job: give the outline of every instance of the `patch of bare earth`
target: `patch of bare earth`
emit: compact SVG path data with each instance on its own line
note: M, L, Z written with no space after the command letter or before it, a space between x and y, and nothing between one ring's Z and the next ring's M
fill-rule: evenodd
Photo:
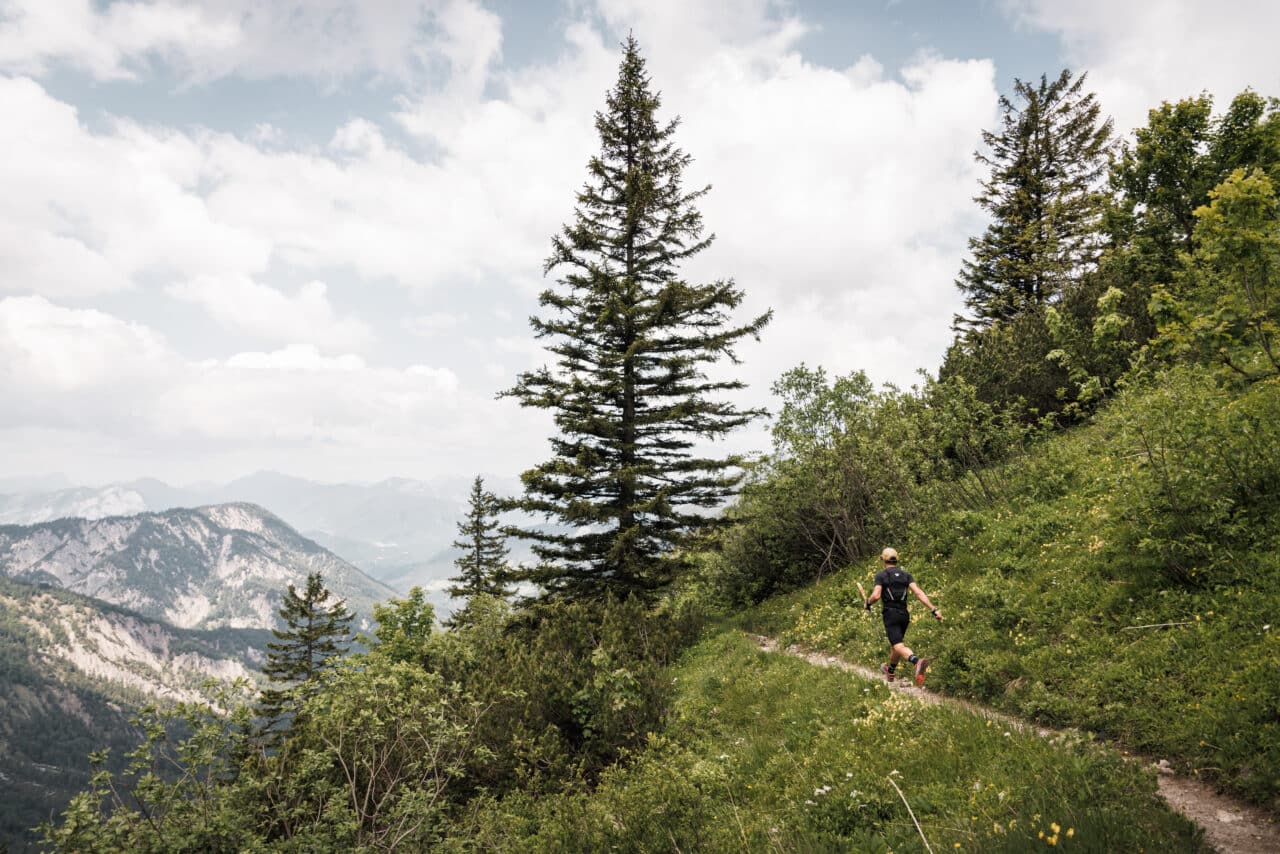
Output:
M1160 794L1171 807L1204 829L1206 842L1219 854L1277 854L1280 850L1280 827L1264 810L1217 792L1203 782L1174 773L1166 761L1128 754L1130 758L1146 763L1156 770ZM974 715L999 722L1004 726L1026 732L1033 732L1044 738L1055 738L1065 733L1031 724L965 700L939 695L923 689L916 689L909 677L893 684L921 702L961 708ZM757 635L753 638L763 652L780 652L797 657L817 666L832 667L873 680L884 680L883 674L868 667L851 663L832 655L808 651L794 645L780 650L776 639Z

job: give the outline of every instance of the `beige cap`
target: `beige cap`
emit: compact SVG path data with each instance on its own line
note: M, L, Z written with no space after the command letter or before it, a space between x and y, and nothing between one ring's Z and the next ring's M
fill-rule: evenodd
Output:
M881 554L881 561L888 563L898 563L898 554L894 548L886 547Z

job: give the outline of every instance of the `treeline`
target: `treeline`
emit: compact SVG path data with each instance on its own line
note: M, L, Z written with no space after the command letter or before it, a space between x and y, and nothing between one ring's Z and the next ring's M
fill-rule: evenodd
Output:
M968 312L955 320L956 335L938 375L911 389L875 388L863 372L837 377L803 366L786 373L773 388L782 405L773 427L773 445L729 515L740 522L721 537L719 553L707 556L697 586L730 605L745 604L812 581L907 537L915 521L961 509L995 506L1005 493L997 465L1046 434L1090 418L1105 401L1124 389L1168 388L1167 403L1152 423L1119 425L1148 464L1130 490L1143 531L1137 559L1149 556L1168 580L1187 585L1216 548L1235 541L1274 487L1273 438L1253 406L1209 412L1234 400L1244 388L1280 374L1280 227L1275 183L1280 179L1280 110L1276 101L1245 90L1216 117L1208 94L1157 107L1130 140L1116 141L1083 77L1064 71L1057 79L1017 84L1002 102L1004 120L977 156L991 171L976 201L992 216L988 229L970 241L970 255L957 280Z

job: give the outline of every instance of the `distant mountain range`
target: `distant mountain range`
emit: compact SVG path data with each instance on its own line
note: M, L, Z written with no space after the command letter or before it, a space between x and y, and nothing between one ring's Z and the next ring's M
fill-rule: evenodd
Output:
M327 587L367 620L375 602L393 597L393 590L297 532L273 514L253 504L236 503L94 519L68 518L31 525L0 525L0 574L18 581L49 584L111 603L181 628L270 628L276 625L281 596L289 583L301 585L310 572L321 572Z
M138 708L146 703L202 699L204 680L256 679L269 633L261 629L224 629L201 631L179 629L130 611L45 584L28 584L0 576L0 789L5 793L0 809L0 850L26 850L35 842L31 828L56 816L72 794L85 788L90 778L89 752L110 747L109 766L120 768L126 753L140 742L140 734L130 721Z
M152 478L98 487L74 487L57 477L0 482L0 520L0 524L34 524L70 517L92 519L245 501L268 509L309 538L340 555L370 575L403 592L415 584L439 592L448 576L456 574L451 543L456 535L456 524L464 512L469 481L459 478L428 482L394 478L370 484L323 484L272 472L262 472L221 485L172 486ZM487 484L492 490L516 489L514 484Z

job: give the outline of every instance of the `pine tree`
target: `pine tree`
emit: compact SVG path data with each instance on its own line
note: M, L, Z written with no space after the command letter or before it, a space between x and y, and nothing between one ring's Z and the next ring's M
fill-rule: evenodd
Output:
M757 336L771 316L768 312L743 325L732 325L730 314L744 298L730 279L697 286L681 279L677 266L711 244L695 204L710 188L685 190L681 176L692 159L672 142L679 120L660 124L656 116L661 100L653 90L635 39L628 37L617 81L595 122L602 150L588 164L588 181L578 194L575 216L556 237L544 271L564 270L558 288L545 290L539 301L547 314L531 318L532 328L556 359L554 367L523 374L509 394L526 406L552 409L559 435L552 438L553 458L523 474L524 496L516 506L556 521L565 532L525 529L518 533L531 541L543 565L529 575L550 598L594 598L610 593L649 597L667 583L680 563L674 551L684 538L715 523L701 508L714 508L725 500L741 480L741 458L732 455L714 459L694 455L693 440L717 438L761 414L717 399L719 393L744 387L740 381L707 378L706 367L725 357L736 363L733 346L745 336Z
M964 294L969 317L956 317L956 329L981 329L1050 303L1071 280L1096 263L1101 243L1099 224L1103 198L1097 189L1108 165L1107 154L1112 128L1111 120L1100 121L1100 107L1094 95L1083 90L1087 75L1076 78L1065 68L1054 82L1042 76L1037 86L1015 79L1013 98L1001 97L1002 125L1000 132L983 131L987 151L974 154L977 160L992 170L975 201L993 217L983 236L968 241L973 258L966 260L956 284Z
M505 544L505 538L499 531L497 516L501 508L500 500L492 493L484 490L482 477L477 476L474 481L466 516L458 524L459 539L452 543L453 547L462 550L463 554L454 561L460 574L449 579L455 583L447 589L451 596L465 598L480 594L506 598L513 592L508 582L510 575L506 562L508 551Z
M294 707L301 691L306 691L323 671L329 668L345 653L352 616L342 599L326 605L331 595L323 583L321 573L308 574L306 590L300 595L294 585L289 585L278 612L286 628L271 630L276 640L267 644L267 660L262 670L275 687L264 690L258 706L258 714L265 719L267 728L272 728Z

